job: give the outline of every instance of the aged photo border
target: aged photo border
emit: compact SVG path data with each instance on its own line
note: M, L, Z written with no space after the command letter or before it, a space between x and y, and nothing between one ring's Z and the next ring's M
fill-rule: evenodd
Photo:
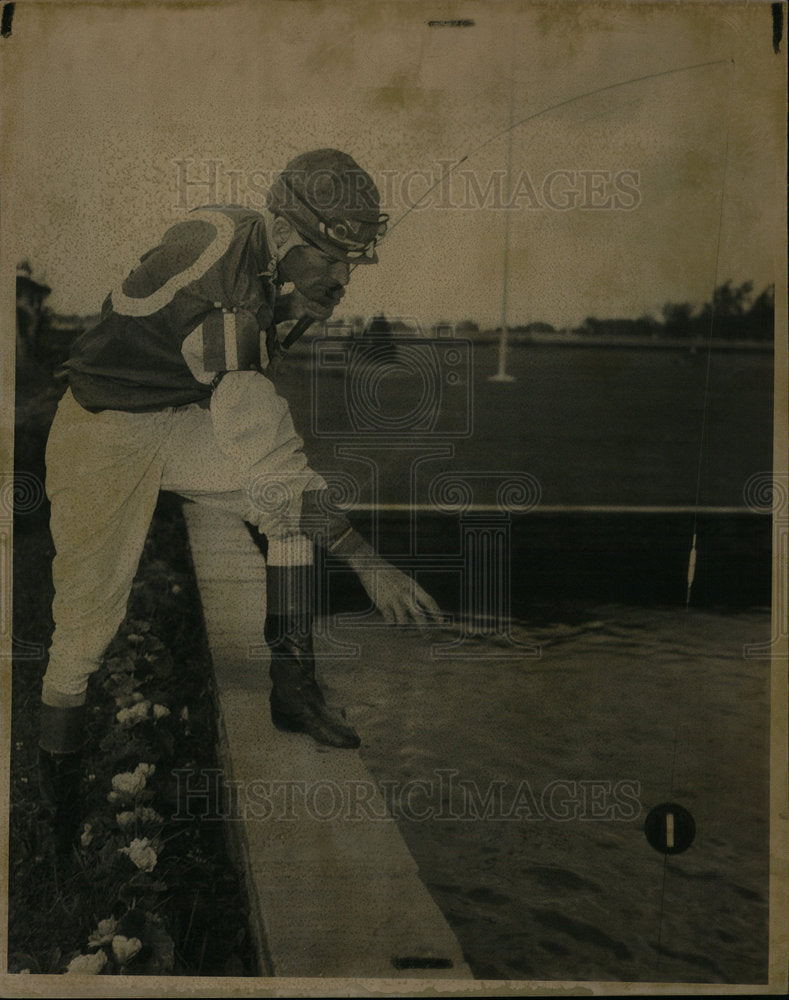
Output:
M5 865L0 880L0 900L3 910L0 934L2 984L0 992L8 996L308 996L473 994L483 996L571 994L670 995L677 993L677 983L478 981L459 983L430 979L355 980L316 980L165 978L99 978L94 983L81 978L71 989L63 978L31 976L29 983L6 973L7 909L8 871ZM771 654L771 758L770 986L742 984L683 984L682 992L699 995L780 993L786 982L789 953L789 834L787 828L787 634L781 630L786 621L787 582L789 551L789 524L784 513L773 517L773 632L776 644ZM786 272L786 199L775 207L774 253L776 282L775 313L774 478L782 477L789 492L787 388L787 288L783 276ZM0 212L0 312L3 334L0 344L0 387L2 391L2 447L0 451L0 470L13 469L14 387L14 336L15 262L2 232L5 214ZM0 773L0 856L8 858L8 828L11 686L10 662L11 636L3 633L0 684L2 711L0 722L2 766ZM468 16L481 0L459 0L449 3L425 4L425 18L433 7L440 8L440 16ZM0 185L0 197L7 198L5 178L14 175L14 152L2 134ZM9 96L0 95L0 123L9 117ZM785 130L785 107L776 109L774 128ZM71 3L76 25L87 4ZM785 131L783 135L784 162L775 166L780 177L786 176ZM785 23L781 58L785 67L787 40ZM13 43L13 28L9 37L0 39L0 60L3 46ZM175 17L180 6L191 6L188 0L170 4ZM616 2L597 4L603 11L617 6ZM138 4L140 17L144 17L149 4ZM305 3L309 0L267 0L284 3ZM45 7L50 0L26 0ZM377 4L396 4L397 0L377 0ZM1 553L10 566L10 549ZM104 0L98 6L125 0ZM711 5L722 9L732 5L723 3ZM235 3L228 4L229 17ZM10 600L4 589L3 602Z

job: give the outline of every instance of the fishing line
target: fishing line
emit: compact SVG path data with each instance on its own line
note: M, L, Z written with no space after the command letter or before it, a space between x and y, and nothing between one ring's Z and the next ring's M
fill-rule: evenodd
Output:
M704 454L708 426L712 343L716 310L716 294L719 278L719 266L730 139L731 108L735 67L734 59L724 60L730 64L729 89L727 103L726 126L720 187L716 248L708 331L702 413L699 440L693 517L692 540L688 563L685 609L685 626L689 623L690 598L695 577L697 558L697 536ZM656 978L660 968L662 952L662 936L665 908L665 896L669 853L664 853L660 897L656 965ZM683 698L677 696L674 723L673 744L669 783L669 799L672 799L675 779Z
M692 542L687 575L686 610L689 609L692 588L695 577L697 546L698 509L700 501L701 483L703 467L704 448L708 425L709 398L712 340L716 308L716 294L719 278L719 260L722 237L722 230L724 206L724 197L727 173L730 136L731 102L735 66L732 58L728 94L726 129L721 186L715 264L709 323L707 338L707 349L702 418L701 423L696 478Z
M696 568L698 519L705 443L708 424L712 340L715 318L716 294L722 233L725 191L728 163L734 71L734 59L727 58L704 62L643 75L597 88L558 102L513 123L511 109L509 127L496 133L472 149L445 171L389 228L388 235L404 221L410 213L423 204L429 195L466 161L505 134L510 134L518 127L583 99L638 83L725 64L730 66L725 138L718 218L718 225L709 327L707 337L707 352L702 415L694 496L692 544L688 563L685 611L687 615ZM660 970L669 852L664 852L660 893L656 964L656 972ZM669 796L673 795L678 753L682 700L678 698L675 716L669 786Z
M606 85L560 101L515 122L491 136L473 148L449 168L434 182L427 189L418 200L407 209L388 229L387 236L413 211L423 203L427 196L468 159L504 135L525 124L549 113L588 97L637 83L704 68L729 63L728 58L679 67L631 78Z
M735 65L733 57L703 62L642 75L596 88L555 103L512 123L512 104L510 104L510 120L508 126L484 140L442 173L402 215L389 226L385 239L416 209L424 203L428 196L465 162L504 135L510 134L517 128L552 112L587 98L642 82L726 64L730 66L724 151L721 184L712 297L708 332L703 405L697 465L693 517L692 541L688 564L685 610L687 616L696 569L698 523L705 442L708 428L712 339L714 328L720 252L721 247L725 191L729 154L731 111ZM661 963L668 858L670 854L664 851L659 906L656 966L656 979ZM678 752L682 700L677 697L669 785L669 796L673 794ZM313 321L308 317L301 317L281 347L286 351Z
M515 381L514 377L506 374L506 360L508 333L507 323L508 313L510 251L511 213L508 206L505 213L504 253L502 287L501 331L498 350L498 370L490 380L502 383ZM511 196L513 143L514 127L513 122L514 112L515 68L515 34L513 30L511 50L509 107L508 112L506 184L506 205L509 206Z
M660 71L605 85L560 101L510 124L505 128L489 137L473 148L439 176L414 203L407 208L403 214L390 225L382 242L416 209L421 205L430 194L464 163L477 153L504 135L525 124L551 112L589 97L614 90L637 83L723 64L730 61L726 59L719 59ZM302 336L315 320L305 315L300 318L282 342L272 341L271 374L275 374L283 357L294 343ZM359 265L351 264L351 272Z
M729 151L731 114L734 74L734 59L727 58L703 62L643 75L593 89L551 105L513 123L511 111L508 127L494 134L472 149L440 175L414 203L389 227L387 237L416 209L422 205L430 194L464 163L477 153L504 135L525 124L583 99L638 83L725 64L730 65L729 88L716 246L709 328L707 335L707 351L702 414L694 496L692 544L688 563L685 611L689 610L691 593L696 570L698 524L705 443L708 426L712 339L714 328L720 252L722 237L724 203ZM661 962L669 852L664 852L661 881L657 939L656 974L660 968ZM668 795L673 795L678 754L682 699L677 697Z

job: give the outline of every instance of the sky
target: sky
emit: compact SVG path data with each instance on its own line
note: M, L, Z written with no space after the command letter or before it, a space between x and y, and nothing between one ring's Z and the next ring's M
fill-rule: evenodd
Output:
M423 323L471 319L485 326L546 321L558 327L577 325L586 317L658 315L665 301L707 302L716 284L752 280L758 290L775 280L775 260L782 234L785 57L773 54L769 4L436 2L430 0L276 0L211 3L17 3L12 36L2 42L3 210L4 259L25 257L53 289L48 303L61 312L96 313L106 293L167 228L199 204L234 201L259 209L269 180L294 154L327 145L349 151L376 179L394 226L379 248L380 264L355 270L343 307L345 314L411 316ZM410 212L426 188L463 157L468 157ZM465 27L427 22L474 21Z

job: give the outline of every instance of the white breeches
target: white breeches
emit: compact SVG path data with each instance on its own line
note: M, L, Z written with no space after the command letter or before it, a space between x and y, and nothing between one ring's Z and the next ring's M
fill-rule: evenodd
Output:
M128 598L160 489L241 516L269 537L269 562L282 565L311 562L313 548L298 530L302 491L326 488L323 479L309 469L287 405L267 378L255 372L233 372L226 375L212 397L210 410L195 404L146 413L105 410L94 414L83 409L67 391L59 406L47 444L47 490L51 504L51 530L56 552L53 563L55 627L42 696L48 704L65 706L83 703L89 675L97 669L103 653L125 616Z

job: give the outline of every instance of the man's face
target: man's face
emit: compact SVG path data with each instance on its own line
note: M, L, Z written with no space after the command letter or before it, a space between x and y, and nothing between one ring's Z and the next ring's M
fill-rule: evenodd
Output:
M317 248L307 245L298 245L289 250L279 265L279 273L285 280L293 283L298 291L307 298L323 306L332 308L337 305L343 296L350 277L350 268L347 262L335 259Z

